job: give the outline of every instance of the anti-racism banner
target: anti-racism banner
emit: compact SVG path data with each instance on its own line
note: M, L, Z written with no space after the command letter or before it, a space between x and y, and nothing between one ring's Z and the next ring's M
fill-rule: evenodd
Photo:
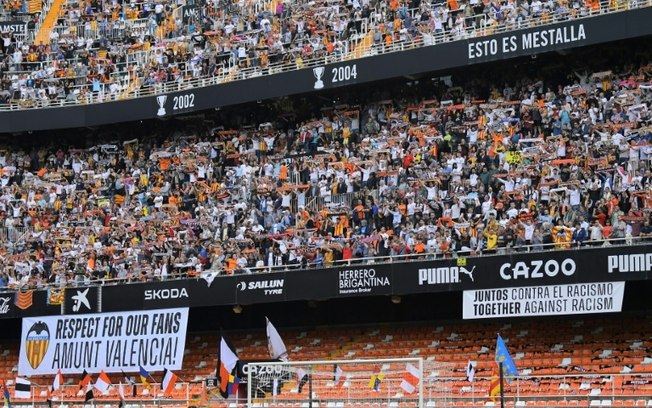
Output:
M475 290L468 290L463 292L463 319L470 319L563 315L621 312L624 294L625 282L601 282L597 283L567 284L544 286L532 286Z
M103 372L138 371L140 366L150 371L158 371L164 368L174 370L181 369L183 360L188 314L188 308L175 308L144 311L66 316L46 316L23 319L18 371L20 375L26 376L48 374L55 374L59 369L64 374L80 373L85 370L91 373Z

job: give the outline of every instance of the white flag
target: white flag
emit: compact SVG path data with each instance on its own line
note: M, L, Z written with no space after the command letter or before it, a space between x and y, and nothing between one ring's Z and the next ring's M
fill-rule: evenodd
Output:
M344 379L343 372L343 371L336 363L334 366L334 380L335 386L339 386L343 384L340 382Z
M27 399L31 398L31 381L19 377L15 379L15 384L14 397L18 399Z
M469 361L466 368L466 375L469 382L473 382L474 377L475 373L475 368L471 361Z
M53 391L59 390L61 387L63 383L63 378L61 370L59 369L53 381L52 390Z
M287 350L285 345L278 332L269 320L270 319L266 318L266 327L268 342L268 347L271 359L278 359L282 361L287 361L288 359Z
M201 273L201 278L205 280L207 282L207 286L210 287L213 282L215 278L219 273L218 271L206 271Z
M101 371L96 381L95 386L94 384L95 389L99 390L102 394L107 394L111 386L111 381L104 371Z

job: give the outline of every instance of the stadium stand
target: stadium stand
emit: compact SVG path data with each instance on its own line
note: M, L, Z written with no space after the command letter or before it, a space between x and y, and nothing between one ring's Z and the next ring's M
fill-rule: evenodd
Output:
M399 104L381 100L358 108L343 105L322 111L323 116L297 122L295 127L275 128L270 121L229 130L218 128L197 130L182 125L172 137L146 137L98 144L88 149L53 147L28 151L7 150L3 162L2 241L4 248L2 287L68 285L113 279L120 281L154 280L197 275L207 270L228 274L301 267L329 266L359 260L417 259L622 243L649 239L650 180L649 143L649 64L623 75L611 72L579 73L573 84L544 87L540 81L495 89L487 100L476 100L474 93L442 84L434 98Z
M230 81L301 68L322 61L336 61L493 34L504 31L547 24L630 8L645 7L646 3L609 1L535 2L533 7L528 4L447 1L443 3L385 1L363 2L297 2L263 1L231 3L164 4L134 3L129 5L52 0L40 16L35 39L19 34L8 33L0 51L0 59L4 67L0 80L3 84L2 101L14 108L99 102Z
M146 282L166 283L213 273L230 277L335 266L469 258L530 252L552 255L593 247L636 248L641 258L649 246L652 173L650 158L652 79L649 50L645 43L625 64L609 63L610 69L578 71L552 79L520 72L500 80L434 78L419 91L413 78L389 99L316 97L309 109L278 118L271 112L250 116L246 106L223 123L188 119L80 131L81 138L47 140L41 145L15 138L3 145L0 157L0 290L17 298L27 289L66 288ZM26 33L5 33L0 49L1 109L19 109L126 99L202 84L240 80L308 66L316 61L336 61L481 36L514 29L650 6L644 1L457 2L383 1L357 2L260 0L236 2L165 3L34 0L24 3L2 1L2 19L30 21ZM493 373L496 332L503 334L522 376L509 386L509 405L539 407L652 406L649 305L644 305L645 283L636 292L644 313L592 318L528 318L475 323L417 321L417 313L404 308L389 319L380 309L361 312L371 324L320 327L320 318L301 329L281 329L293 361L419 356L426 360L426 406L494 406L487 398ZM206 310L192 311L205 320L187 338L181 380L167 401L157 387L138 386L126 404L151 408L166 405L237 407L236 403L213 399L203 380L215 377L218 339ZM17 329L7 324L0 333L0 378L13 388L18 362ZM242 358L256 360L269 358L265 336L248 331L229 334ZM66 375L66 385L58 397L71 406L84 406L84 391L77 385L78 375ZM294 379L281 388L282 407L308 408ZM314 393L338 408L347 397L347 389L315 384ZM52 376L31 376L33 400L45 401ZM374 404L369 399L349 405L362 408L415 406L407 403ZM116 387L95 404L118 404ZM475 382L466 380L468 361L475 362ZM358 297L358 308L373 307L371 299ZM430 293L425 307L444 293ZM57 315L67 309L60 301L54 305ZM453 308L440 299L432 307ZM113 385L126 380L113 372ZM336 312L355 314L356 310L337 308ZM14 403L29 405L31 401L14 398ZM394 324L372 324L386 319Z
M571 400L586 407L593 400L610 400L609 406L635 405L640 400L647 401L652 392L648 381L650 340L641 334L650 331L650 319L627 317L621 321L609 319L556 320L553 329L547 321L483 324L427 325L396 327L293 330L283 333L292 360L303 361L336 359L345 356L351 359L390 357L420 356L429 361L450 362L449 368L426 373L426 398L452 398L451 406L476 406L485 404L493 367L493 349L487 346L493 343L497 331L503 332L521 373L518 385L512 383L510 390L529 406L538 406L543 399L548 407L572 405ZM184 370L178 373L182 381L192 383L188 387L180 386L173 395L173 399L199 399L204 392L202 380L215 374L219 336L207 333L188 336ZM231 336L241 358L252 360L268 358L265 336L248 333ZM1 378L11 381L15 376L18 349L15 344L4 343L0 348L5 352L0 356ZM70 385L64 398L68 401L81 401L84 394L78 395L77 379L76 375L65 382ZM326 387L313 390L316 394L329 393L331 398L345 400L347 388ZM138 385L135 401L148 401L155 397L159 390ZM301 398L293 379L285 385L283 391L289 400ZM467 382L465 368L469 360L476 365L475 382ZM51 384L51 377L32 377L34 384ZM437 387L435 383L449 381L450 390ZM106 397L109 401L117 399L117 388ZM125 380L113 375L114 385ZM359 370L369 369L360 365Z

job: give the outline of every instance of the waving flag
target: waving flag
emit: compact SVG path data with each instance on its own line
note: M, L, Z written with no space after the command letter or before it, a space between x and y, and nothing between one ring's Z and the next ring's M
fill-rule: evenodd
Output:
M9 408L11 408L11 400L9 390L4 380L0 380L0 391L2 391L2 395L4 400L4 404Z
M149 387L149 383L148 381L151 377L149 373L144 367L140 366L139 369L140 369L139 372L141 383L145 385L145 387Z
M469 382L473 382L475 374L475 368L471 361L469 361L466 368L466 375L467 379Z
M123 371L125 370L121 370L121 371L126 383L131 386L132 386L132 396L135 397L137 396L137 389L136 382Z
M403 376L402 381L400 385L403 390L410 394L415 392L420 381L420 377L419 370L412 364L408 363L406 367L406 372Z
M278 332L268 318L266 316L266 327L268 343L268 347L271 359L279 359L282 361L288 361L288 356L286 347Z
M334 382L336 387L339 387L343 385L345 377L342 369L339 365L335 364L334 367Z
M163 377L161 383L161 387L163 392L165 396L170 396L178 379L177 375L170 370L164 369Z
M310 375L303 369L298 367L297 371L298 393L302 393L303 387L307 384L310 379Z
M376 369L375 373L371 376L369 383L369 388L373 389L375 391L379 391L380 385L385 375L380 369Z
M85 402L87 402L93 399L94 399L93 388L93 386L90 381L89 382L86 387L85 400Z
M235 374L237 363L239 360L238 356L235 350L227 341L224 336L221 336L218 360L218 376L220 383L220 393L224 398L228 398L230 389L232 391L235 380Z
M218 271L206 271L201 273L201 278L205 280L207 282L207 286L210 287L213 282L215 278L219 273Z
M497 338L496 353L495 362L502 363L503 369L503 374L505 378L510 383L514 378L518 376L518 370L515 365L515 364L508 351L505 343L499 334Z
M31 398L31 382L26 379L20 378L16 378L15 383L14 394L14 398L21 399L27 399Z
M237 391L239 384L240 379L235 375L230 375L228 384L227 388L227 392L229 396L234 395L238 392Z
M56 391L60 389L63 383L63 378L61 370L58 370L57 373L54 378L52 387L52 391Z
M120 398L119 403L119 408L123 408L125 405L125 399L124 390L122 382L120 382L119 385L118 389L118 393Z
M108 392L111 385L111 381L104 371L101 371L96 380L95 386L95 389L99 390L102 394L106 394Z
M82 377L79 383L79 390L83 390L83 389L87 388L88 384L90 384L92 380L91 376L87 372L85 369L82 374Z
M496 396L500 394L501 390L500 382L500 378L496 367L494 370L492 374L491 380L489 388L489 395L493 402L494 399L495 401Z

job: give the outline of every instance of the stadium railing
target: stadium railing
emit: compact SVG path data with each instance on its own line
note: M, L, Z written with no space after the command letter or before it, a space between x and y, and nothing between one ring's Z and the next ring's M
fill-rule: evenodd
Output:
M542 397L548 404L542 406L607 407L627 405L649 406L652 402L648 373L624 374L620 373L602 374L588 372L579 374L519 376L506 386L505 401L508 406L541 406ZM180 379L170 396L164 396L159 383L150 382L148 387L137 383L137 396L132 396L132 385L122 383L126 406L187 406L200 404L204 406L226 406L246 403L246 397L232 398L227 401L223 400L215 387L207 387L203 380L197 379L186 381ZM463 376L431 376L424 380L424 407L455 406L490 406L489 387L492 377L476 376L471 383ZM345 387L314 388L313 401L316 406L326 406L326 401L360 403L372 401L391 407L393 403L412 401L417 402L414 395L399 393L401 378L385 378L378 392L370 391L367 381L357 384L350 383ZM51 398L55 406L77 406L84 403L85 390L81 392L78 385L64 385L61 390L52 392ZM23 406L44 404L47 398L49 385L39 378L34 378L31 385L32 399L12 399L12 406ZM294 387L283 387L280 394L268 400L291 407L295 404L299 407L308 400L308 392L299 394ZM119 385L115 384L105 396L96 391L93 405L106 404L115 404L120 398L118 393ZM360 396L355 400L347 401L347 391L350 386L369 391L369 397ZM536 388L525 384L539 384ZM646 401L639 405L636 401ZM8 389L15 388L12 383Z
M202 270L203 273L217 272L217 278L234 274L254 274L273 273L304 268L308 269L321 268L332 268L355 265L385 264L399 262L409 262L428 261L446 259L482 257L498 257L518 253L531 253L555 251L580 251L591 248L611 246L624 246L647 245L652 241L652 237L626 237L591 241L527 245L504 247L500 247L490 250L477 251L467 250L450 251L445 253L437 252L414 253L384 256L364 257L345 260L336 260L331 263L315 262L308 263L305 267L300 264L290 264L275 266L237 268L235 272L230 272L225 269L213 270L215 269ZM151 280L160 280L195 279L197 274L192 275L186 272L170 272L167 277L148 277L142 274L140 278L127 279L123 278L94 278L89 281L79 280L69 282L69 286L110 285L136 283ZM0 292L19 290L19 286L0 287ZM173 265L174 269L185 270L192 265ZM19 236L22 240L30 232L24 232ZM38 289L44 289L48 285L42 285ZM0 239L3 233L0 229Z
M652 0L636 1L601 0L597 9L582 8L578 10L570 9L550 14L529 17L512 24L486 27L475 23L481 16L466 17L469 26L462 31L451 30L426 36L420 36L417 40L397 41L390 44L375 44L361 51L356 48L364 37L369 34L372 24L368 25L367 32L360 33L351 40L341 41L342 49L337 53L329 55L271 64L265 68L252 67L238 68L234 59L230 59L215 75L181 80L173 82L162 82L152 86L143 86L146 77L141 76L133 81L137 86L110 95L103 93L94 97L88 90L90 83L82 84L71 87L71 93L74 97L51 101L31 100L26 101L12 100L8 103L0 105L0 111L13 110L37 107L61 107L73 105L105 102L128 98L135 98L213 85L255 77L319 66L324 64L361 58L369 56L400 52L408 49L431 46L447 42L478 38L526 28L545 26L569 20L579 20L596 16L652 6ZM129 73L123 72L114 77L114 82L124 82L124 75ZM154 54L149 54L149 59Z
M13 227L0 227L0 242L11 242L15 244L25 239L29 236L33 230L30 226L29 228L22 226L15 226Z

